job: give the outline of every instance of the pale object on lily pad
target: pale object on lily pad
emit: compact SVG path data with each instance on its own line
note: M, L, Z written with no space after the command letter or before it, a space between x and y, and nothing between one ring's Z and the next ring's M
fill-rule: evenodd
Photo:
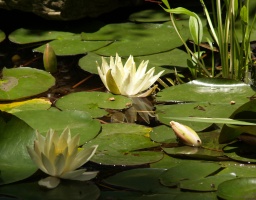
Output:
M106 59L102 57L102 64L101 68L97 62L98 67L97 67L99 75L106 88L113 94L120 94L126 96L130 96L145 97L151 95L155 90L157 86L151 87L154 84L164 71L164 70L160 72L156 75L154 75L155 69L154 67L147 71L148 60L147 62L142 61L137 69L133 57L134 56L130 56L123 67L123 65L120 57L116 54L115 60L111 55L110 60L110 64L107 63Z
M170 124L174 132L180 141L182 143L189 146L193 146L198 147L202 145L201 139L200 139L198 135L194 130L187 126L174 121L171 121Z
M66 128L60 135L55 131L51 129L47 132L46 138L37 132L36 135L37 138L34 142L34 148L27 147L29 155L37 166L44 172L50 176L46 178L39 181L39 185L44 186L48 188L53 188L57 187L60 182L60 179L65 179L81 181L87 181L97 176L97 171L90 172L86 172L86 169L76 169L80 167L90 160L96 151L98 145L95 145L88 148L78 149L80 137L78 134L71 138L70 129Z

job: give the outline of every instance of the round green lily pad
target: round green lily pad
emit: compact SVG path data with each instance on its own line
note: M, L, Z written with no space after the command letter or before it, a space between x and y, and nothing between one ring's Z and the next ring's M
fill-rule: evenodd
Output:
M4 68L2 72L2 76L0 79L0 100L3 101L10 100L14 100L28 97L36 95L42 93L46 91L55 84L55 79L52 75L45 71L28 67L22 67L18 68L14 68L10 69Z
M118 95L114 95L110 93L98 92L75 92L77 93L72 93L62 97L56 102L56 106L62 110L80 110L85 111L91 114L91 116L95 118L97 117L101 117L107 114L107 112L103 109L122 109L126 108L133 103L131 99L124 96Z
M220 184L217 191L217 196L223 199L230 199L234 200L247 199L254 199L256 195L256 189L255 191L256 183L256 178L254 177L248 177L246 178L239 178L226 181Z

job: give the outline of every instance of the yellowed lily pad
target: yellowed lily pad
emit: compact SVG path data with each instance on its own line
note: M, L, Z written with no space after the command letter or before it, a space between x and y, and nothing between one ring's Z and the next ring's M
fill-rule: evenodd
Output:
M0 104L0 110L3 111L10 113L12 113L27 110L46 110L51 107L51 103L49 99L43 98L37 98L33 99L24 101L9 103Z

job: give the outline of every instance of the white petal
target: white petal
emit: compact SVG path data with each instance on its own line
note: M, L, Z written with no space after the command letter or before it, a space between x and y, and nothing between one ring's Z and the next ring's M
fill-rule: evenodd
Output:
M43 165L45 168L46 169L46 173L52 176L55 176L55 167L48 158L49 157L46 157L42 152L41 156Z
M66 160L66 156L64 154L60 154L56 157L54 165L55 167L55 176L58 176L62 174L65 168ZM69 149L66 149L66 154L68 150Z
M80 170L71 171L67 172L64 174L60 176L60 178L65 179L73 180L86 181L91 179L97 176L98 172L97 171L91 172L86 172L86 169L78 169Z
M44 150L45 137L43 137L37 130L36 133L38 143L38 147L40 151L41 152L45 151Z
M48 176L50 177L44 178L46 179L41 179L38 183L39 185L45 187L49 189L52 189L58 186L60 182L60 179L56 177Z
M80 135L78 134L74 136L71 140L68 145L69 147L69 152L73 151L73 149L77 149L79 145L80 139Z
M101 79L104 85L107 89L108 91L109 89L106 82L106 74L103 74L103 73L98 66L98 72Z
M98 145L94 145L94 146L88 148L84 148L82 151L78 152L78 153L73 163L71 163L70 168L69 170L72 171L80 167L91 159L91 158L95 153L97 149Z
M140 77L144 76L144 75L146 72L147 66L149 61L147 60L146 62L142 61L139 66L136 73L136 78L140 78Z
M28 147L27 146L27 150L30 156L33 161L37 166L37 167L43 171L43 172L47 173L47 171L44 166L42 162L41 155L39 156L32 148Z

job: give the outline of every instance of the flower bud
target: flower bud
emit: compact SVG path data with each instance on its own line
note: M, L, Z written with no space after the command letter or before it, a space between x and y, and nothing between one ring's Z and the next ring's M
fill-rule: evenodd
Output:
M184 144L190 146L195 146L197 147L202 145L202 144L201 140L197 134L194 130L187 126L174 121L171 121L170 124L174 132L180 141Z
M44 51L43 58L44 67L47 72L53 73L57 72L57 59L55 53L53 49L49 44L50 43L47 43Z

